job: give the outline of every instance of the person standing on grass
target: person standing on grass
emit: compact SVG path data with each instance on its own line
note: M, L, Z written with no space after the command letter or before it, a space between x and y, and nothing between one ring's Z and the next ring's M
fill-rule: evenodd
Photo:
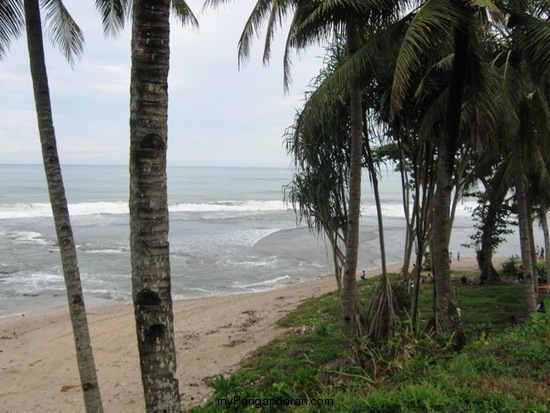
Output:
M524 279L523 266L521 265L519 265L517 269L517 280L518 282L522 282Z

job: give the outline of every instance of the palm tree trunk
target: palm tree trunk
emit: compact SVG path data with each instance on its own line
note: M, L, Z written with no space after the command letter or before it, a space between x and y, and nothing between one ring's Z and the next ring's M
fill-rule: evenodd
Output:
M30 66L44 167L47 181L48 190L60 253L76 350L77 362L86 410L89 413L103 412L87 320L74 239L73 235L57 149L45 61L39 4L38 0L25 0L24 5Z
M130 158L130 209L132 288L142 380L147 412L181 412L178 384L176 377L176 356L174 337L168 238L168 211L166 167L168 90L167 80L169 65L169 24L170 0L151 1L137 0L133 2L131 100L130 131L131 135Z
M550 256L549 252L550 244L550 236L548 226L547 211L545 207L541 205L540 217L540 221L543 232L544 238L544 253L545 267L545 271L548 275L550 268Z
M439 142L437 181L437 187L434 198L433 226L434 230L433 239L433 255L432 260L433 266L436 297L436 325L440 326L444 331L454 334L456 347L460 349L465 343L465 336L462 329L451 282L449 259L449 246L451 231L451 220L450 213L454 163L459 135L460 120L462 108L462 100L468 53L468 46L469 36L466 28L455 28L455 34L454 55L452 68L447 111L446 130Z
M404 255L403 260L403 265L401 269L404 283L408 283L409 277L409 267L415 240L413 220L414 214L414 206L412 216L410 209L410 200L409 175L405 152L403 145L402 139L398 139L400 170L399 168L401 178L402 200L405 218L406 226Z
M533 275L533 283L535 294L538 292L537 272L538 266L538 257L536 249L536 245L534 235L534 228L533 230L534 222L534 214L530 212L529 217L529 238L531 254L531 258ZM527 211L533 211L533 207L531 197L527 195Z
M524 168L523 166L525 161L522 146L520 142L520 138L518 135L514 151L515 157L515 168L514 181L516 189L516 202L518 210L520 245L524 275L524 287L526 303L526 314L536 311L536 292L535 283L536 279L532 263L532 248L530 240L529 229L530 221L527 201Z
M361 193L362 152L362 123L363 119L361 90L354 82L350 87L351 135L350 175L349 180L349 208L345 244L346 250L345 267L342 279L341 299L343 322L343 333L346 345L352 344L353 339L366 333L366 316L360 302L356 278L359 240L359 228ZM348 45L350 56L357 50L354 27L350 22L348 26Z
M367 138L365 145L365 153L367 161L367 167L371 177L377 213L377 219L379 231L379 238L381 261L382 273L385 277L387 274L387 268L385 246L384 230L382 210L381 200L379 188L379 183L371 147ZM364 128L366 135L368 132L368 128Z

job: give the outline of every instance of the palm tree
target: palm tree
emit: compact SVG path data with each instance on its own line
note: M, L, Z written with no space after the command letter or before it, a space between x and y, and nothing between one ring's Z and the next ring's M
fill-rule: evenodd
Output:
M349 158L347 141L341 138L349 133L349 113L344 96L325 96L324 100L323 111L309 110L307 102L311 92L305 94L306 105L296 115L294 124L287 132L286 144L288 153L292 155L296 169L291 183L285 187L285 199L291 203L299 221L305 220L310 230L319 234L324 233L330 243L333 257L335 276L339 292L341 288L341 276L345 260L344 246L346 234L348 187L347 182ZM340 42L333 42L328 48L320 74L312 82L313 90L325 80L345 56L345 46Z
M44 53L40 5L38 0L4 1L0 10L0 57L5 53L11 41L20 35L24 22L27 34L27 43L40 140L48 190L61 258L76 351L77 362L84 399L86 412L102 412L103 410L88 326L76 251L57 149ZM70 62L82 52L83 38L80 30L60 1L52 1L43 3L52 24L52 36Z
M176 368L170 271L168 233L169 228L166 172L168 89L167 81L169 66L169 34L170 0L151 1L135 0L132 9L132 18L130 106L130 213L132 288L141 371L147 412L181 412L181 407ZM196 20L184 2L178 1L172 4L184 21L196 24Z
M400 52L397 60L392 91L392 109L396 115L403 106L404 97L412 75L421 68L422 56L439 55L451 44L450 56L450 60L448 86L440 96L445 98L445 115L439 126L442 131L435 142L437 150L436 190L433 202L432 266L435 277L436 323L437 327L454 335L456 347L460 348L465 342L450 277L449 245L453 216L457 198L468 180L461 181L467 174L468 163L457 164L457 157L461 152L471 157L472 139L481 137L483 133L468 133L477 130L490 130L494 124L495 113L491 105L493 94L479 93L488 90L489 74L482 62L483 57L475 46L483 43L477 37L488 27L486 13L496 8L490 1L483 7L468 1L443 2L436 0L428 0L416 11L400 46ZM470 115L474 126L469 128L464 120L466 115ZM456 201L451 201L454 189Z
M503 28L504 38L506 48L501 65L503 73L502 104L503 134L509 139L515 170L514 179L516 202L518 213L520 243L525 282L526 311L531 312L535 310L537 293L536 276L536 263L534 245L532 234L532 209L533 201L528 190L528 175L531 158L528 153L537 154L537 136L541 134L547 135L550 121L548 102L548 82L550 62L549 44L550 40L550 28L547 21L550 5L549 1L535 2L514 1L507 4L505 10L508 16L507 25Z

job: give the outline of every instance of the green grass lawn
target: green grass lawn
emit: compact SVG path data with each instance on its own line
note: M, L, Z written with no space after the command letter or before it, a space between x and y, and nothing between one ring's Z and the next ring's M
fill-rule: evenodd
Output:
M192 412L277 412L281 411L320 412L453 412L550 412L550 316L542 316L536 321L519 317L524 312L523 287L511 281L481 286L462 285L457 276L454 285L469 343L460 353L454 351L447 336L411 334L407 328L408 318L403 310L395 335L386 344L376 345L367 339L357 344L361 364L342 354L342 338L339 327L340 306L335 292L306 301L278 322L289 331L256 352L231 377L219 377L213 384L215 394L205 406L193 408ZM423 284L420 293L420 322L426 322L431 312L432 285ZM398 301L407 308L411 303L406 289L399 285L397 276L392 276ZM360 291L366 307L377 280L360 281Z

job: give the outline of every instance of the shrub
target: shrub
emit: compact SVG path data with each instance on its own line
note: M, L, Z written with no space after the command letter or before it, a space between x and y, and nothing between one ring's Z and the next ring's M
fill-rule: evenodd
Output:
M504 275L514 276L516 275L517 267L518 266L520 261L518 256L510 256L509 259L502 264L502 271Z

